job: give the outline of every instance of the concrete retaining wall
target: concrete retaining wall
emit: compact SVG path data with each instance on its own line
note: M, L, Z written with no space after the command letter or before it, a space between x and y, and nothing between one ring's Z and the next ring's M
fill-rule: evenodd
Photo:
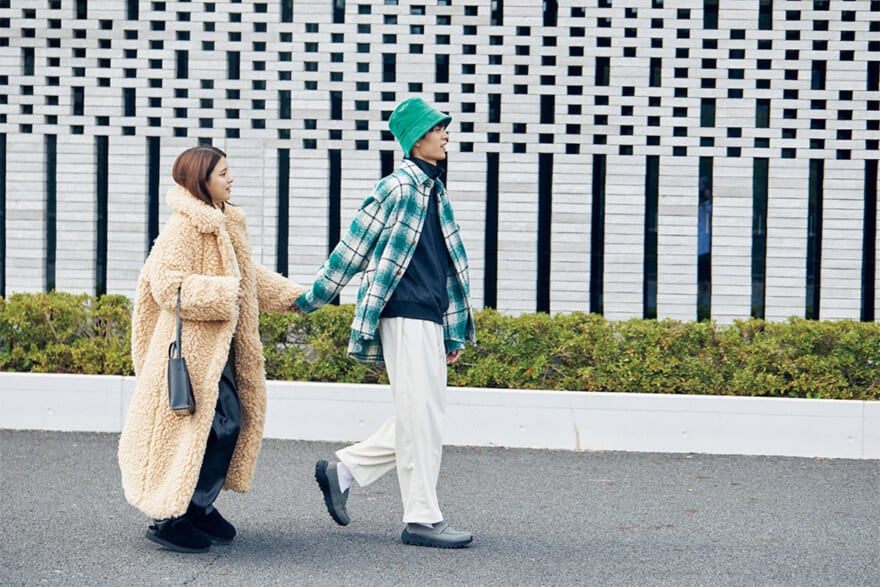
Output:
M452 445L491 446L547 449L701 453L869 459L880 459L880 402L767 398L566 392L449 388L445 443ZM135 383L134 377L43 374L0 373L0 428L120 432ZM268 408L265 437L319 441L354 441L370 435L393 411L388 386L269 381Z

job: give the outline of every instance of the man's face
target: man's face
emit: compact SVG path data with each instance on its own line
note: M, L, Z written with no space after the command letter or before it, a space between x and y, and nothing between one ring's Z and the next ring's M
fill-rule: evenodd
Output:
M449 137L446 127L438 125L429 131L418 141L413 146L411 150L411 156L435 165L440 161L446 159L446 147Z

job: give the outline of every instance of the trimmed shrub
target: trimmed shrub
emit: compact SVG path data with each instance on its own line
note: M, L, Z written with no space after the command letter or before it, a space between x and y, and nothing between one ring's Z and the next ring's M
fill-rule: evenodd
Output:
M58 292L33 294L15 294L6 299L0 299L0 370L92 374L133 374L130 345L130 301L124 296L109 295L95 298L85 294L75 295Z
M880 324L851 321L821 322L795 318L777 323L748 318L723 327L711 322L684 322L672 320L644 320L610 321L593 314L526 314L514 317L488 309L476 313L478 344L467 346L460 360L449 368L449 385L497 388L851 399L880 400ZM0 301L0 370L132 375L130 351L130 301L122 296L94 297L53 292L48 294L17 294ZM268 379L358 383L387 383L384 367L350 360L346 353L354 307L332 305L310 315L262 313L259 319Z
M306 315L294 313L284 314L260 313L260 331L266 359L266 371L268 379L328 382L363 383L388 383L383 366L355 361L347 357L347 346L353 314L353 306L338 306L328 305L319 311Z

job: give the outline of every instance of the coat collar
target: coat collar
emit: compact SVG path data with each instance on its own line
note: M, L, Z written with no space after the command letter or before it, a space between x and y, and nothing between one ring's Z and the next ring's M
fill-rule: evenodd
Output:
M408 158L415 164L432 179L435 180L439 179L442 175L444 170L436 165L420 159L414 158Z
M218 233L227 220L238 220L241 216L241 212L234 206L228 205L225 212L204 203L179 185L175 185L167 192L166 199L168 204L174 212L183 215L198 230L203 233Z
M416 183L418 185L424 185L429 189L433 188L435 183L442 185L440 178L434 179L420 167L416 162L408 158L402 160L399 168L412 178Z

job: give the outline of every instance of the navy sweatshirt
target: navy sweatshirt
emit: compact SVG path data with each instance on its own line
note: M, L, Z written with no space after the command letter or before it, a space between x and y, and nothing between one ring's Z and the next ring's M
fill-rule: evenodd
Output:
M424 225L412 259L405 272L382 312L380 317L401 317L431 321L442 325L442 318L448 307L448 298L446 283L449 264L451 263L442 232L439 218L436 183L442 174L442 169L423 160L411 158L429 177L435 180Z

